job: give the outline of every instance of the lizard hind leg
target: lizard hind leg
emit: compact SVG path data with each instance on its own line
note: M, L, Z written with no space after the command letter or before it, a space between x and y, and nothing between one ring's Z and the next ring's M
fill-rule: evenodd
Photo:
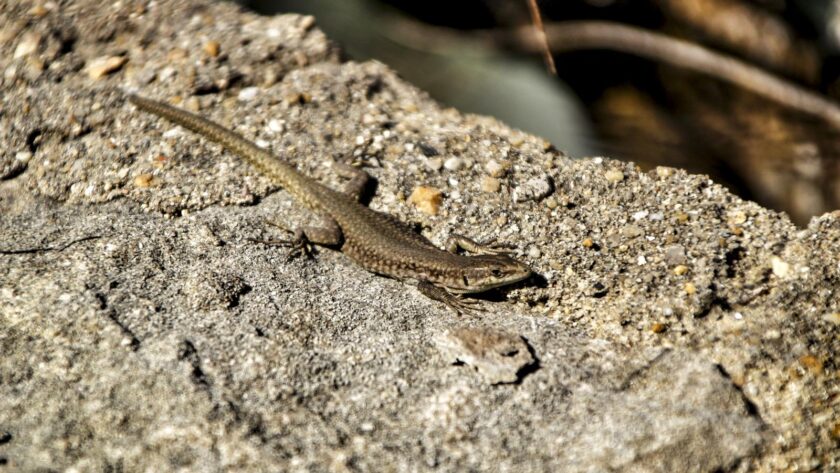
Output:
M291 235L290 239L255 240L258 242L268 245L289 248L289 259L300 256L311 257L314 252L314 246L338 246L342 240L342 234L341 229L335 220L323 216L321 225L312 225L299 227L293 230L277 222L265 221L269 225L277 227Z
M332 166L333 169L339 176L350 179L344 186L342 193L346 194L356 201L360 201L370 180L370 175L366 172L354 166L338 161L333 161Z

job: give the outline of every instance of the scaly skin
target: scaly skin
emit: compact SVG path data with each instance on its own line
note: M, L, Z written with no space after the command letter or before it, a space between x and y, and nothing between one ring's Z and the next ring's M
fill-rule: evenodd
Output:
M442 250L391 216L371 210L349 195L335 191L300 173L293 167L234 132L192 113L159 102L130 94L129 100L140 109L165 118L219 144L243 158L283 187L300 203L327 219L327 228L308 229L298 234L298 239L304 238L316 244L340 245L341 251L362 267L372 272L416 284L423 293L448 305L459 312L469 311L470 302L452 294L476 293L521 281L531 276L532 272L528 266L503 254L487 254L468 256ZM473 247L481 246L465 238L459 237Z

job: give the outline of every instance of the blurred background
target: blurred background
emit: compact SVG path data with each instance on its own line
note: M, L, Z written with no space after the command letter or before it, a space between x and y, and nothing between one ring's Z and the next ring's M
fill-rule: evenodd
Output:
M601 155L635 162L646 169L662 164L707 174L743 197L789 214L794 222L804 226L812 216L840 208L840 109L837 105L840 90L840 0L242 0L242 4L261 13L295 12L315 15L321 28L355 60L379 59L444 104L466 111L495 116L513 126L541 136L576 157Z

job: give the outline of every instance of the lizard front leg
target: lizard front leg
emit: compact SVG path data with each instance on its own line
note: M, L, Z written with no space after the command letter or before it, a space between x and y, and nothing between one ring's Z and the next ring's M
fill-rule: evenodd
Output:
M481 254L509 254L514 249L511 245L497 244L493 241L483 243L479 243L465 236L459 234L453 233L448 238L445 244L446 250L452 253L457 253L459 249L472 253Z
M349 179L342 190L342 192L358 202L361 199L365 189L371 177L368 173L354 166L341 162L333 161L332 167L338 175Z
M477 307L478 301L470 299L465 299L449 292L444 288L434 285L427 281L420 281L417 285L418 290L423 294L431 299L441 302L453 310L458 314L464 314L475 315L479 311Z

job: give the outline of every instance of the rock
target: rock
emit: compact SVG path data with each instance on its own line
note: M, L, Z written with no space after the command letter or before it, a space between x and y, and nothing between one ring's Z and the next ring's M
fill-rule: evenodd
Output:
M513 188L512 193L513 202L538 201L548 196L554 191L553 182L549 176L540 176L528 180L524 183Z
M796 228L785 217L733 196L722 186L682 171L645 173L607 158L572 160L534 137L490 119L443 108L380 62L346 62L309 16L257 16L224 1L162 0L155 2L45 2L46 17L18 22L33 3L14 0L0 12L0 25L18 25L0 62L3 109L0 126L0 470L17 471L517 471L830 471L837 463L838 425L830 394L836 390L840 212L814 218L807 228ZM281 228L319 223L288 191L220 147L126 104L122 88L194 109L272 150L279 158L337 190L343 183L325 162L364 162L378 182L369 204L405 226L417 223L436 244L453 232L516 245L515 256L536 270L534 279L473 297L481 314L461 317L404 283L358 268L336 248L319 248L312 259L288 259L286 249L265 243L289 238ZM451 197L431 218L417 213L404 194L423 186L432 190L422 202ZM81 65L114 54L128 62L93 82ZM435 339L480 324L479 335L449 339L453 353L442 359ZM425 162L455 156L464 161L458 172L429 170ZM40 36L38 49L17 60L13 56L22 38ZM500 192L477 192L484 176L500 180ZM214 60L201 47L209 39L225 46ZM237 99L240 90L259 86L259 93L246 103ZM44 62L44 74L24 73L32 60ZM450 366L459 356L472 365Z
M519 380L519 373L536 362L528 346L521 336L496 329L484 327L463 327L450 331L438 338L437 344L444 357L452 362L461 362L473 367L491 384L508 383L513 383Z
M413 204L422 212L429 215L436 215L442 202L442 193L440 190L426 186L418 186L409 197L409 202Z
M91 61L86 67L87 74L91 79L98 80L120 69L128 60L128 58L123 56L108 56L97 58Z

